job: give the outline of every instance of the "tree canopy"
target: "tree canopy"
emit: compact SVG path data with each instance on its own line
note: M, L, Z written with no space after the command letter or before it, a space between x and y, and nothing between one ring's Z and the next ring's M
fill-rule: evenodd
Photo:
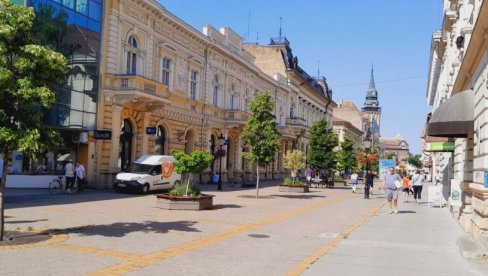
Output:
M276 128L275 116L272 113L275 107L274 102L269 91L265 91L265 92L258 94L254 100L249 105L249 110L252 115L246 122L243 130L242 137L246 140L249 147L249 150L243 153L243 157L250 162L257 164L257 174L256 197L258 197L259 189L259 166L266 166L275 161L276 156L279 146L279 137L280 135Z
M67 71L66 60L63 55L43 46L37 45L32 41L33 35L32 31L35 14L33 9L11 3L9 0L0 0L0 96L2 103L0 107L0 153L7 157L15 150L19 150L25 155L33 157L61 144L61 139L57 132L43 125L42 120L42 108L49 108L53 103L55 98L53 90L55 86L63 84ZM0 240L3 240L4 213L3 208L3 195L7 176L8 158L5 158L0 191L1 227L1 233Z
M310 129L309 150L307 154L307 160L310 165L315 168L335 168L337 159L336 153L334 150L338 145L338 138L337 136L328 125L327 118L323 118L313 123Z
M340 149L337 153L337 167L336 169L340 171L344 170L347 171L357 166L357 163L356 152L354 148L354 141L349 135L345 135L344 140L344 141L340 143Z

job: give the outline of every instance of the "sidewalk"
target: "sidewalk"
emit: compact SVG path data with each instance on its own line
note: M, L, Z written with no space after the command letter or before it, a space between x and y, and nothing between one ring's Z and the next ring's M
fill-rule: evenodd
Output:
M308 269L303 275L438 275L488 275L488 261L474 261L465 259L460 255L457 239L466 235L458 223L451 215L448 208L428 207L426 203L428 183L424 188L421 205L414 203L413 196L409 197L410 203L403 203L399 196L398 214L388 214L387 204L375 215L354 231L334 248L325 254Z

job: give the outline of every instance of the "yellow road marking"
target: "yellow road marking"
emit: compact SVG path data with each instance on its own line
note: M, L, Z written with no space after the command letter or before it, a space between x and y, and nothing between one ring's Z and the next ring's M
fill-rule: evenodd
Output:
M340 233L336 238L307 258L287 273L288 276L300 275L302 273L306 270L315 262L321 257L327 253L335 247L341 242L353 231L364 223L381 209L383 208L386 203L385 201L378 206L373 209L363 217Z
M43 241L35 243L27 244L12 245L8 245L0 246L0 249L20 249L37 247L49 245L63 242L67 240L69 236L67 234L61 233L49 233L52 235L50 239ZM40 230L35 230L33 231L24 231L22 232L31 233L40 233L44 231Z
M140 257L140 255L129 253L115 251L91 247L80 246L65 244L54 244L56 245L52 245L52 247L75 251L85 253L96 254L106 256L114 257L128 260L134 258Z
M149 266L166 259L181 255L191 251L203 248L210 245L214 244L242 233L248 232L261 227L303 214L304 213L329 205L331 205L354 196L349 194L349 195L337 197L336 198L317 203L311 204L301 208L288 211L259 220L255 222L235 227L227 231L217 233L207 236L173 247L169 248L136 258L124 263L106 268L87 275L121 275Z

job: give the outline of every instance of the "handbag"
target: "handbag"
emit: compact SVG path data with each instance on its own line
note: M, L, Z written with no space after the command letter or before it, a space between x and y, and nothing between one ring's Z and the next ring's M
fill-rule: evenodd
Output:
M397 189L401 188L402 186L402 185L401 181L397 180L395 180L394 183Z

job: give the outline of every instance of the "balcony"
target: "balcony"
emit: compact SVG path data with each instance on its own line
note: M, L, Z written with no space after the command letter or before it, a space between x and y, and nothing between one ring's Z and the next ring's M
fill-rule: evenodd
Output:
M170 96L169 90L167 86L161 83L146 78L138 75L119 75L107 74L105 78L105 87L109 89L120 92L121 93L116 93L116 97L120 95L128 96L132 96L139 101L154 102L168 102L167 98Z
M227 124L230 124L236 126L240 126L244 125L245 121L250 117L250 114L244 111L238 110L225 110L225 114L224 117L226 121Z
M307 124L306 120L302 118L298 118L294 117L296 118L286 118L286 125L291 127L296 126L308 127Z

